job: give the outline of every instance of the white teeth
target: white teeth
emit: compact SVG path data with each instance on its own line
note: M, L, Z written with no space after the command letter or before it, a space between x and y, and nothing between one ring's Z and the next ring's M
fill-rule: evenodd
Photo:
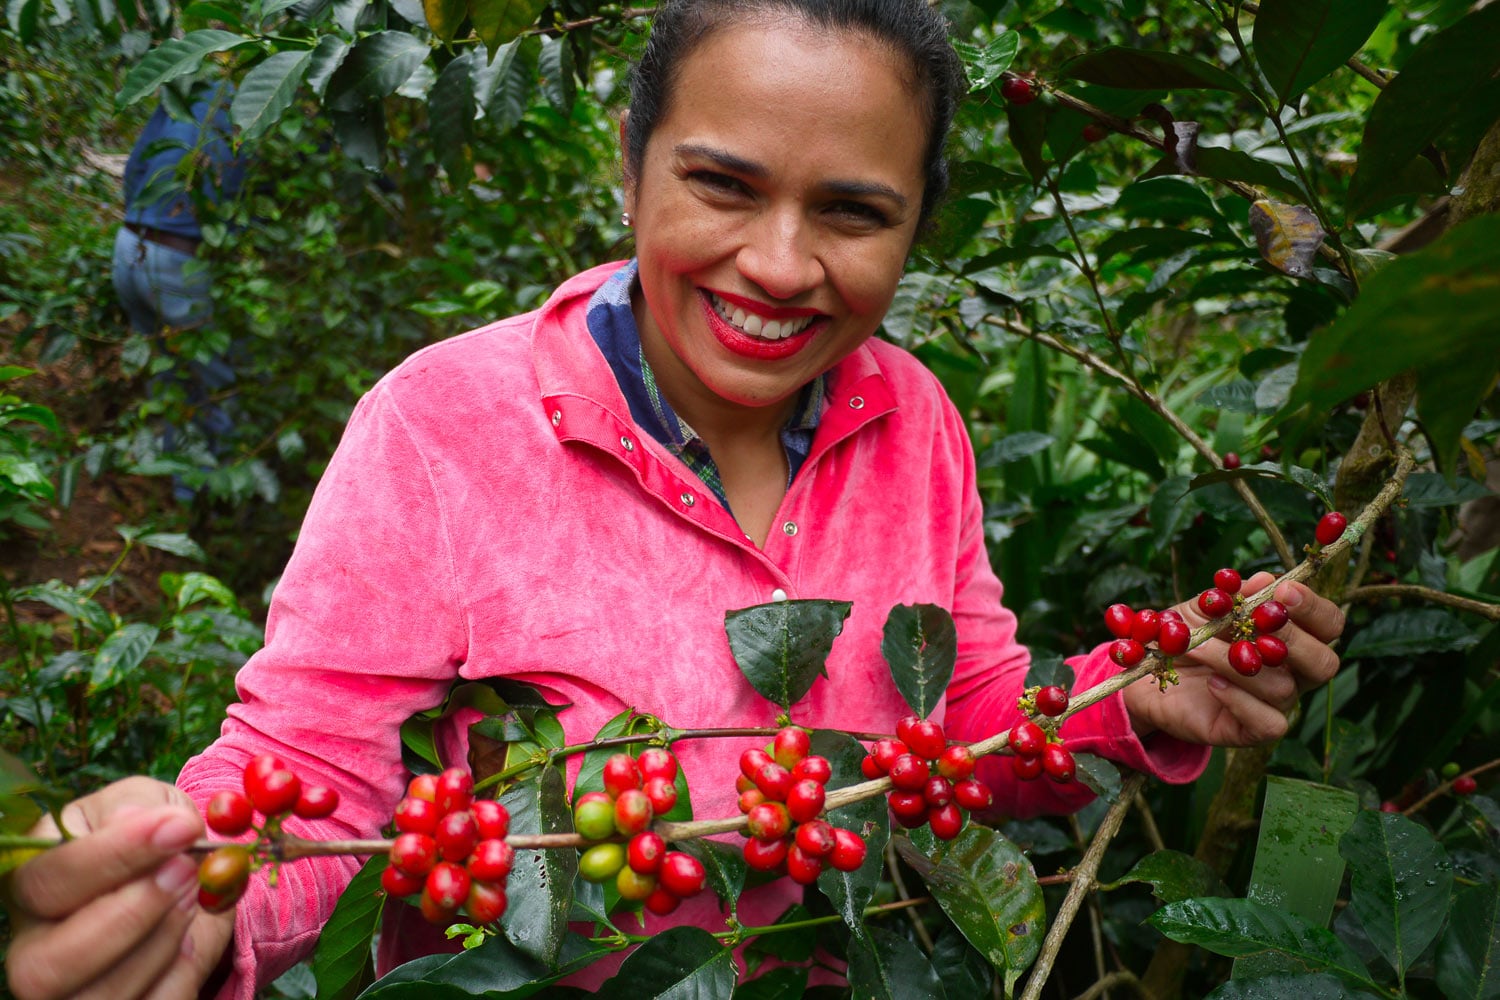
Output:
M718 296L710 293L711 302L720 316L748 335L768 340L784 339L801 332L812 322L813 317L790 318L782 320L763 320L760 316L729 304Z

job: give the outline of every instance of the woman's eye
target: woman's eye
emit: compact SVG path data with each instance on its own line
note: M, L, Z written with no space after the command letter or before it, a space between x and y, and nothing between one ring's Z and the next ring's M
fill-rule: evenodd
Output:
M834 204L831 208L835 213L852 221L872 226L882 227L888 225L888 217L883 211L868 203L849 201L842 201Z
M730 176L715 172L702 170L689 173L688 177L690 181L716 193L725 194L743 194L746 189L740 181Z

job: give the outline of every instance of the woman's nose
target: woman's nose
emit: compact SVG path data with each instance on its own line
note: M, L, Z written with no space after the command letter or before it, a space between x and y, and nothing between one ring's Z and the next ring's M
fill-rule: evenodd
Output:
M825 280L824 268L817 254L814 239L798 210L768 210L754 222L737 257L737 264L742 274L773 298L780 300L790 300L817 287Z

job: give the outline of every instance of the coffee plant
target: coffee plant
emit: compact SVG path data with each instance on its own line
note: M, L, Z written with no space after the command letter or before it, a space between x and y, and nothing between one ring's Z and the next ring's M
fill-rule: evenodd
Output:
M253 875L319 852L367 856L290 996L566 995L568 974L625 955L602 995L807 996L1488 997L1500 995L1500 683L1500 531L1495 530L1500 300L1500 5L1463 2L946 2L972 88L953 142L954 192L918 251L883 329L941 377L974 438L994 560L1035 658L1015 726L976 746L951 745L930 718L952 635L941 608L894 608L889 649L890 671L914 713L877 734L800 729L795 714L842 619L836 602L788 602L732 613L725 626L746 680L768 698L764 730L726 732L627 711L596 734L567 733L561 709L507 683L468 685L402 730L413 784L385 839L311 843L280 831L278 809L323 808L238 788L209 806L210 827L244 846L204 842L206 903L225 907ZM185 478L201 492L192 513L124 529L108 572L75 581L4 578L2 816L9 866L43 845L20 837L42 810L124 772L167 775L214 735L232 670L260 641L252 615L354 397L414 345L535 304L563 275L622 253L611 144L626 56L639 49L652 11L610 4L311 0L118 8L101 0L12 0L5 8L0 160L24 166L59 239L38 241L34 217L0 185L0 331L17 355L0 366L0 546L41 534L81 480L116 473ZM103 229L79 208L108 194L75 174L76 151L44 125L107 144L114 126L88 86L113 94L125 122L194 79L234 79L233 120L262 156L258 182L206 228L221 321L200 339L157 344L127 335L109 294ZM1241 582L1261 570L1309 582L1348 611L1337 680L1305 698L1276 747L1221 751L1194 787L1161 788L1066 746L1064 720L1138 677L1173 684L1172 659L1214 633L1234 641L1240 671L1279 670L1283 610ZM187 401L145 395L146 378L167 353L208 355L232 340L246 352L240 429L226 454L163 454L148 427ZM997 753L1024 779L1087 783L1098 799L1067 821L997 817L968 778L974 759ZM698 816L671 748L682 740L746 740L739 816ZM102 429L79 434L27 373L84 358L95 388L138 397ZM446 927L457 948L374 977L370 941L384 909L409 905ZM120 612L114 585L151 548L215 569L162 575L159 613ZM746 886L784 872L806 891L774 924L741 926L733 903ZM726 908L725 928L642 933L636 911L662 912L702 888ZM485 707L467 762L440 759L432 728L458 703ZM1106 642L1121 675L1081 691L1064 659ZM796 637L773 657L740 640L760 627ZM1196 632L1163 610L1192 601L1214 621ZM275 544L232 548L239 525L253 520ZM444 806L429 774L474 787ZM571 790L560 765L583 758Z

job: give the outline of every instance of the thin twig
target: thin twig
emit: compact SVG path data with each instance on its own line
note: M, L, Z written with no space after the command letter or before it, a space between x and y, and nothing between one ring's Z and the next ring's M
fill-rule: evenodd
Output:
M1411 805L1402 810L1403 815L1411 816L1422 810L1427 805L1436 799L1449 793L1454 783L1464 777L1474 777L1491 769L1500 768L1500 759L1496 759L1474 768L1440 784L1426 795Z
M1153 813L1142 792L1137 794L1134 802L1141 816L1147 839L1155 852L1165 850L1166 846L1155 821Z
M1152 995L1135 974L1127 970L1121 970L1107 975L1094 984L1087 990L1077 996L1073 1000L1095 1000L1112 986L1128 986L1133 989L1138 996L1148 1000L1152 1000Z
M1170 424L1177 433L1184 438L1195 451L1218 469L1223 469L1222 457L1158 397L1136 384L1132 378L1088 350L1068 343L1051 335L1032 330L1020 323L993 315L986 315L983 321L1035 341L1067 355L1121 384L1130 394L1145 404ZM1296 559L1275 521L1243 479L1233 479L1231 484L1268 536L1284 567L1289 569L1296 564Z
M1144 782L1144 775L1137 773L1127 779L1117 800L1105 814L1086 853L1073 870L1073 882L1049 929L1020 1000L1038 1000L1056 959L1063 940L1086 894L1094 888L1096 874L1109 844L1118 832L1132 801Z
M1500 604L1488 603L1418 585L1391 584L1360 586L1348 592L1345 597L1350 601L1374 601L1389 598L1411 598L1449 606L1476 614L1493 621L1500 621Z
M886 846L886 868L890 875L899 899L906 902L912 898L900 873L898 860L892 840L888 840ZM914 908L907 908L905 912L920 943L926 953L932 955L934 943L919 915Z

